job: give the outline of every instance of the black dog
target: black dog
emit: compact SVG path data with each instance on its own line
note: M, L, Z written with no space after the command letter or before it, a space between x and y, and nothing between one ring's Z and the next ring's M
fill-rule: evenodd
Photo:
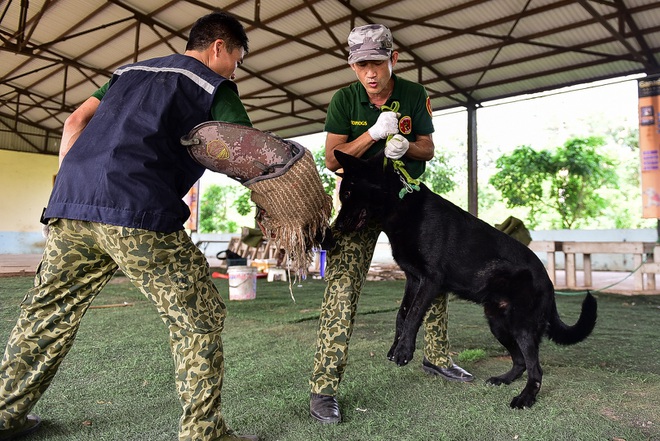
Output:
M487 382L495 385L509 384L527 371L528 378L525 389L509 403L514 408L530 407L534 404L542 382L542 370L539 363L539 346L544 334L558 344L569 345L583 341L595 327L598 303L589 292L584 300L580 316L575 326L568 326L561 321L556 308L553 285L541 261L529 248L434 193L423 184L410 183L403 172L395 170L392 160L386 160L382 154L369 160L362 160L335 150L335 156L344 169L339 195L342 206L335 225L341 231L361 230L371 220L378 222L389 238L394 259L406 275L405 293L397 316L394 342L387 357L402 367L412 359L418 330L434 298L441 293L453 293L459 297L483 305L492 333L509 352L513 363L512 369L502 375L489 378Z

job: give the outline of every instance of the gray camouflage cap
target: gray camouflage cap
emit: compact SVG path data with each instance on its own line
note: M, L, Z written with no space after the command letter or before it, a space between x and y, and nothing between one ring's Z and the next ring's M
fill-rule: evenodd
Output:
M349 54L348 59L348 64L352 64L363 61L384 60L389 59L392 53L393 41L391 31L386 26L379 24L371 24L353 28L348 37Z

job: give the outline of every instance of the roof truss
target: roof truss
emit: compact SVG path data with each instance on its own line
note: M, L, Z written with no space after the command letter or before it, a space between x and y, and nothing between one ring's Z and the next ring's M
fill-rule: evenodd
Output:
M247 28L251 49L236 81L255 127L289 137L322 131L328 102L334 92L355 79L347 64L346 36L352 27L373 22L386 23L392 30L400 56L395 73L426 85L434 110L458 107L477 108L485 101L631 74L659 72L660 62L660 1L640 0L456 0L436 3L423 0L315 0L264 2L257 0L222 1L172 0L164 2L153 0L6 0L0 12L0 148L56 155L64 119L114 72L118 66L135 61L182 51L188 32L195 19L219 6L237 16Z

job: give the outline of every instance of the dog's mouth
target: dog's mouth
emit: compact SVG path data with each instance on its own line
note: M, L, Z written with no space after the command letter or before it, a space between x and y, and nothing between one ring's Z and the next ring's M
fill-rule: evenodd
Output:
M343 232L359 231L365 228L368 222L368 212L365 208L361 208L357 213L353 215L349 215L345 214L347 212L341 211L336 224L339 230Z
M355 228L356 231L362 230L365 226L366 228L368 218L367 214L367 210L363 208L359 211L358 215L358 219Z

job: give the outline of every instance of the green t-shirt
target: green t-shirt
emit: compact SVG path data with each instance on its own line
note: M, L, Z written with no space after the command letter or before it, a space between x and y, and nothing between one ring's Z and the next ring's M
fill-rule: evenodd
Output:
M244 106L239 97L224 81L218 87L215 94L211 110L211 116L213 120L233 123L249 127L253 126ZM98 99L101 100L109 88L109 81L91 95Z
M337 91L329 104L325 124L325 131L330 133L348 136L347 142L353 141L366 131L375 123L381 113L380 109L370 103L366 90L358 81ZM392 106L393 102L398 101L400 106L398 112L402 115L399 119L399 132L412 142L416 140L416 135L429 135L434 132L431 109L430 100L424 87L420 84L403 79L393 75L394 81L394 89L385 106ZM413 178L419 177L425 171L425 161L413 160L403 157L407 169ZM382 139L373 144L362 157L367 158L372 157L378 152L384 149L386 140Z
M110 81L108 81L96 91L91 95L96 98L100 101L103 98L107 91L109 87Z
M211 115L214 120L234 123L249 127L252 127L252 123L243 104L240 99L238 94L224 82L218 86L214 99L211 111Z

